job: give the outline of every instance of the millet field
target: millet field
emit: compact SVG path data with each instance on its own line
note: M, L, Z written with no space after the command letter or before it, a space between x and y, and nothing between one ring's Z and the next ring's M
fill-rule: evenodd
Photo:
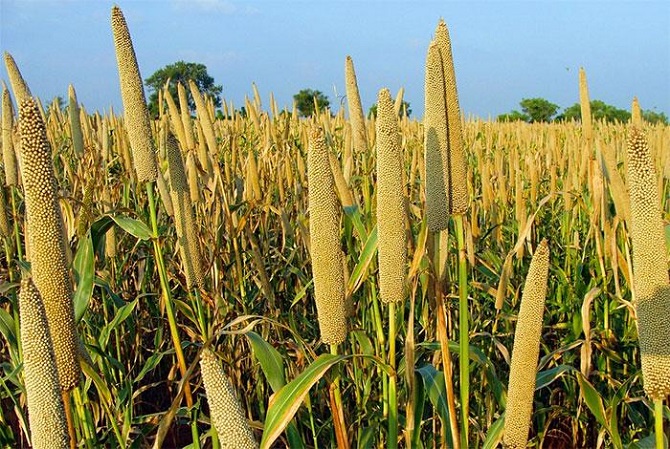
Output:
M336 114L319 109L308 119L255 93L240 111L224 101L221 114L193 82L159 92L158 115L150 115L129 28L121 10L115 6L110 15L123 103L123 113L87 113L70 85L67 109L32 98L27 74L8 52L3 55L9 77L2 93L2 158L0 208L0 446L15 448L323 448L667 448L670 384L670 125L646 123L635 100L629 124L592 119L585 70L574 80L581 104L582 121L536 123L465 120L460 111L450 37L443 20L425 46L425 109L420 120L411 119L403 107L403 91L378 90L376 115L364 117L352 58L342 61L348 107ZM187 93L195 100L195 112L189 112Z

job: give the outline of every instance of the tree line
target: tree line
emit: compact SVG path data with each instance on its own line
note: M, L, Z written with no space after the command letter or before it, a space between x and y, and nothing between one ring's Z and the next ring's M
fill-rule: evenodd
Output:
M568 121L572 120L581 121L581 108L580 103L576 103L565 109L559 114L559 106L543 98L525 98L520 101L520 110L514 110L508 113L499 115L497 121L521 121L530 123L537 122ZM608 104L600 100L590 100L591 114L593 119L608 122L625 122L631 119L631 112ZM668 124L668 118L665 113L652 110L642 110L642 118L648 122Z
M213 78L208 73L207 68L204 64L181 61L170 64L156 71L144 81L150 92L149 101L149 110L154 115L158 116L158 93L166 84L173 98L177 99L177 82L187 87L189 80L193 80L201 92L213 98L215 107L221 107L221 100L220 95L224 87L215 83ZM548 122L557 121L581 120L581 109L580 104L576 103L559 113L559 106L543 98L525 98L520 101L520 110L515 110L497 117L498 121ZM330 106L330 102L327 96L321 91L312 89L303 89L293 96L298 114L304 117L312 116L317 110L324 110ZM617 108L600 100L592 100L590 104L593 119L609 122L627 122L632 115L629 111ZM665 113L652 110L642 110L642 116L647 122L669 124L668 118ZM403 107L399 110L410 117L412 111L409 102L403 100ZM188 87L185 91L190 110L194 111L195 105ZM373 103L368 112L369 117L376 116L377 105Z

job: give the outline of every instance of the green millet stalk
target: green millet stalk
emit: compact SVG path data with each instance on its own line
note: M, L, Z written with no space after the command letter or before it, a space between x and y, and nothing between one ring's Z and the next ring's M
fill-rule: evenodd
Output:
M249 426L233 387L224 372L217 357L208 347L202 350L200 363L202 377L210 410L211 420L218 434L222 449L257 449L258 445Z
M157 174L157 169L155 157L155 147L153 141L144 91L135 53L126 21L120 8L115 5L112 9L111 22L117 59L126 128L130 142L134 165L139 182L155 181Z
M463 214L467 211L469 203L466 162L463 140L460 109L458 98L450 37L445 22L440 19L435 35L435 41L438 46L443 64L444 84L444 94L446 105L447 142L446 155L448 163L448 177L449 181L448 188L450 215Z
M309 181L309 188L308 192L310 221L310 242L316 304L322 341L333 346L341 343L346 339L347 329L343 264L343 256L340 244L340 207L336 193L334 180L330 165L323 131L315 126L311 131L307 159L307 169Z
M22 76L14 59L8 52L4 52L4 56L6 69L8 74L11 87L14 94L15 101L20 104L23 99L31 96L31 92Z
M69 391L77 385L81 376L77 350L77 338L74 319L72 283L67 264L64 238L65 234L51 157L51 148L47 139L45 127L35 101L31 97L21 102L19 123L21 137L23 180L26 214L26 246L30 248L31 269L34 283L43 298L46 314L52 333L53 344L62 391Z
M524 286L515 333L508 388L508 395L504 427L504 446L509 449L525 449L531 420L536 376L536 369L538 360L544 308L547 288L549 261L549 251L547 241L543 240L538 246L531 262Z
M181 153L177 140L172 133L168 133L166 144L166 149L170 179L170 193L174 209L174 219L179 243L179 247L187 284L189 290L196 286L202 286L205 278L198 238L198 231L195 216L189 196L189 188Z
M446 151L448 131L446 117L446 101L444 89L444 75L442 59L437 42L433 41L429 47L427 56L425 80L424 146L426 214L427 225L430 231L435 232L447 229L449 214L449 199L448 195L449 177L449 168Z
M407 253L406 223L407 219L405 199L404 194L402 156L398 118L388 89L382 89L379 93L376 125L377 169L377 203L378 253L380 292L382 301L386 303L403 301L405 295L405 285Z
M2 104L2 141L3 157L5 177L5 186L14 186L18 184L18 180L16 162L16 153L14 152L13 137L13 109L9 91L3 81Z
M63 402L60 392L58 375L56 367L55 357L43 303L38 290L30 278L23 278L19 298L21 341L23 352L23 367L32 447L36 449L68 449L70 441Z
M74 88L70 83L68 90L69 105L68 112L71 130L73 147L76 155L80 156L84 154L84 145L81 122L80 119L80 109L77 100L76 93Z
M632 248L634 294L633 303L636 309L644 388L648 396L654 400L661 400L670 394L670 331L667 320L670 315L670 284L665 246L664 232L655 172L647 142L641 130L634 127L629 132L627 149L628 167L628 178L631 212L630 232Z

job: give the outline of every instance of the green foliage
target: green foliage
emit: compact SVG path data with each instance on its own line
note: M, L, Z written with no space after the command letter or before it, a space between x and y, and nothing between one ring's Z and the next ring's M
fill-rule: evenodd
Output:
M522 112L529 117L529 122L550 122L557 113L559 108L559 106L542 98L525 98L521 100L520 104Z
M190 111L195 109L195 104L188 87L189 80L193 80L197 86L200 92L213 97L215 106L220 108L221 102L220 95L223 89L221 85L214 85L214 79L207 73L207 68L204 64L180 61L170 64L156 71L149 77L145 81L145 85L149 88L150 94L149 103L148 107L151 114L155 116L158 114L158 93L165 85L169 81L169 90L179 108L177 97L177 83L180 82L186 89Z
M514 110L509 113L502 114L497 117L497 121L511 122L514 121L522 121L526 122L530 121L530 117L527 115L516 110Z
M317 105L320 111L328 107L330 103L326 95L324 95L320 90L307 89L303 89L293 96L299 114L303 117L308 117L313 115L315 111L315 105Z
M409 102L403 100L402 105L398 113L399 117L401 117L405 114L409 117L411 116L412 110ZM377 117L377 103L374 103L369 109L368 114L368 118Z
M622 109L619 109L600 100L593 100L590 102L592 118L597 121L603 120L609 123L620 122L626 122L630 120L631 114L630 112ZM581 120L581 107L579 103L576 103L565 109L563 113L557 118L564 120Z
M653 110L642 110L642 116L644 120L652 124L661 123L659 124L669 125L669 120L666 114L662 112L658 112Z
M558 111L559 106L542 98L523 98L520 102L521 111L515 110L508 113L497 116L497 121L514 121L537 122L551 122Z

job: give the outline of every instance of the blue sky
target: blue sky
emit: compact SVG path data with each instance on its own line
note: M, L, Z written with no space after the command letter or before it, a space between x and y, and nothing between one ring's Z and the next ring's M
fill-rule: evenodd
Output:
M335 111L344 93L344 61L347 54L353 57L365 110L374 102L379 88L388 87L393 93L403 86L415 117L423 114L424 65L427 47L440 17L445 19L451 35L462 112L486 118L516 109L521 98L543 97L565 108L578 101L578 67L586 68L591 97L628 110L633 96L639 97L642 108L670 113L670 1L481 1L477 2L427 1L333 1L117 0L129 24L143 79L156 70L177 60L204 63L217 83L223 85L223 98L242 107L245 95L252 96L252 82L257 84L266 108L272 91L281 107L291 105L293 94L306 87L320 90L328 96ZM0 49L12 53L33 93L48 101L58 95L66 97L68 84L74 84L80 102L90 111L122 110L117 71L109 18L113 2L94 0L0 0ZM0 63L0 78L8 82L4 65Z

